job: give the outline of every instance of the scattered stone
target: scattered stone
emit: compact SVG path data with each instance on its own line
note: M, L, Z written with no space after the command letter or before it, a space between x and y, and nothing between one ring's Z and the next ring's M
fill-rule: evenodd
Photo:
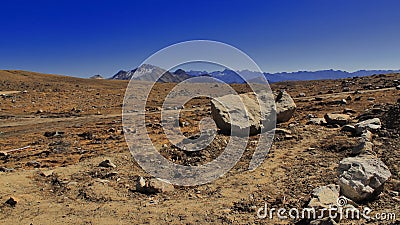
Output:
M65 133L66 132L59 131L55 131L53 132L45 132L44 135L46 137L60 137L64 135Z
M10 197L5 203L12 207L15 207L18 202L18 199L14 197Z
M115 168L116 166L116 165L112 163L109 159L107 159L103 161L99 164L99 167L111 168Z
M384 184L388 179L391 175L391 174L388 168L380 159L367 155L361 155L359 156L346 158L340 161L338 169L339 179L338 183L340 187L341 193L345 196L357 202L361 201L368 200L378 195L382 192Z
M374 144L372 142L364 140L361 138L362 139L358 145L354 148L352 150L352 154L354 155L365 154L369 154L373 155L373 150Z
M286 91L283 91L278 94L278 95L275 102L276 104L277 116L276 118L278 123L281 123L289 121L292 117L295 111L296 107L296 105L294 101L291 97Z
M356 133L355 132L355 127L351 125L344 125L341 130L341 131L346 132Z
M10 172L14 171L14 169L10 169L2 166L0 166L0 172Z
M289 135L293 133L289 130L288 130L281 128L275 128L275 134L285 134Z
M325 118L310 118L308 122L305 124L310 125L310 124L317 125L326 125L326 121Z
M324 119L325 117L327 123L331 125L337 124L338 125L343 126L350 122L350 116L346 114L337 114L329 113L324 116Z
M157 179L153 178L146 179L146 178L139 176L136 181L136 191L137 191L144 194L152 194L170 192L174 191L174 186L171 184L161 181Z
M306 94L304 93L300 93L299 92L298 97L306 97Z
M318 101L322 101L324 99L321 97L315 97L315 100Z
M380 129L381 127L381 122L379 118L372 118L374 119L369 119L355 124L356 134L359 135L363 133L364 131L368 130L372 131L376 131Z
M340 190L339 186L338 185L330 184L330 185L319 187L313 190L312 194L312 198L308 204L308 207L312 207L316 209L325 208L329 208L329 206L336 205L337 203L337 199L339 198Z
M49 170L45 171L40 171L40 175L44 177L49 177L53 175L54 171L55 170Z
M351 114L358 113L354 110L349 108L345 108L343 111L344 114L350 113Z
M373 135L369 130L365 130L367 131L364 131L361 135L362 140L365 141L370 141L371 143Z
M34 161L30 161L26 163L26 166L31 167L38 168L42 167L41 166L40 162Z

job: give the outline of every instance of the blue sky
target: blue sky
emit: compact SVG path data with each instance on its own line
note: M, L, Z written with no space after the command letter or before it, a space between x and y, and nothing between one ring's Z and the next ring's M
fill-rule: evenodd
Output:
M121 69L132 69L158 50L178 42L196 39L206 39L220 41L235 46L248 54L265 72L329 69L339 69L351 71L362 69L400 69L400 1L392 0L305 0L249 1L170 1L166 0L130 1L70 1L31 1L7 0L0 3L0 69L18 69L41 72L86 77L96 74L111 76Z

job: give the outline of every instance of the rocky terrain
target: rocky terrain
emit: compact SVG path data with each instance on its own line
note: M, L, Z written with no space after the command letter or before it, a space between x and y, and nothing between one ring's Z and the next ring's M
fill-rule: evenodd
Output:
M21 71L0 71L0 224L246 224L400 224L400 178L399 174L400 142L400 74L390 74L332 80L296 81L275 83L270 86L277 93L286 93L289 97L285 101L276 99L277 104L295 103L295 107L281 107L282 116L275 131L274 141L267 157L255 171L248 171L250 161L258 141L259 120L254 120L254 132L241 159L231 171L211 183L192 187L180 187L164 183L151 177L142 170L134 160L125 142L121 116L124 94L128 82L122 80L83 79ZM184 165L197 165L211 161L220 155L230 138L229 134L220 132L205 150L198 152L183 151L170 144L163 133L160 111L164 98L173 87L174 83L156 83L147 104L146 126L152 140L159 152L171 161ZM257 216L260 207L285 208L326 207L336 203L340 195L345 201L344 208L372 209L371 216L380 213L396 213L396 218L388 220L370 218L331 220L325 216L321 220L307 219L297 219L261 218ZM179 124L183 133L189 137L198 135L200 119L213 115L211 99L200 97L189 101L182 108ZM249 92L248 86L241 84L232 84L233 89L242 94Z

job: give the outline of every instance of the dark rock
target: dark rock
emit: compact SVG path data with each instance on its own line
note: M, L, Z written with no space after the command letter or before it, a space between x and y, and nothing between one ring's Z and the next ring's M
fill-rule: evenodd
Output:
M111 168L115 168L116 166L116 165L112 163L109 159L107 159L105 160L100 163L99 162L99 167Z

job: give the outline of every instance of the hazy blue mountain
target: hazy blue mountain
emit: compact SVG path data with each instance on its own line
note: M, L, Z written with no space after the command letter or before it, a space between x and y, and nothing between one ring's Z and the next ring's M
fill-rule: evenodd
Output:
M208 76L212 77L227 83L244 83L244 79L251 82L261 82L264 80L263 76L271 83L284 81L305 80L338 79L359 76L367 76L377 74L400 73L400 70L361 70L354 72L350 72L339 70L331 70L308 71L287 72L273 73L262 73L248 70L244 70L237 72L232 70L226 69L222 71L215 71L211 72L203 71L193 71L195 70L186 71L179 69L174 72L170 72L153 65L142 65L141 67L133 70L126 71L121 70L110 79L128 80L132 78L138 80L155 81L157 75L161 73L165 74L160 78L159 82L180 82L191 77Z

